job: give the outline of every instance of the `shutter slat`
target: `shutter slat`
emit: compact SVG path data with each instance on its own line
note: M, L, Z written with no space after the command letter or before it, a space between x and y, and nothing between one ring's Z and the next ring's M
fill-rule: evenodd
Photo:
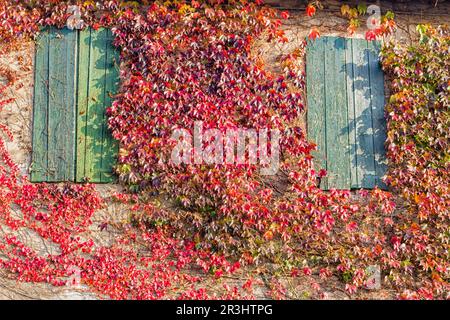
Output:
M48 160L47 144L48 140L48 133L47 129L48 123L48 74L49 68L48 53L49 45L48 47L49 35L48 30L43 30L39 36L36 42L35 69L34 78L34 98L33 121L33 146L31 172L31 182L43 182L47 180L48 166L47 164Z
M313 137L314 142L317 144L317 150L313 154L315 158L315 165L317 170L323 169L327 169L326 147L325 96L325 52L326 38L322 37L309 44L306 60L307 86L308 105L307 124L309 136ZM321 180L321 188L326 189L328 188L327 177Z
M83 182L86 175L86 143L87 129L89 86L89 68L84 66L89 66L90 56L91 29L87 28L79 32L79 41L78 45L79 51L78 62L79 60L78 78L77 128L77 167L76 182Z
M353 39L349 38L346 41L346 71L347 109L348 119L349 145L351 185L351 188L359 188L357 164L357 147L356 124L355 111L354 80L353 47Z

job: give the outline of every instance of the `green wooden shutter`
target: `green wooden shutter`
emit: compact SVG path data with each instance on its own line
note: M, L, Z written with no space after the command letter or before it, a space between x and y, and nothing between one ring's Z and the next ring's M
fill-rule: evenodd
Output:
M321 188L327 190L332 188L345 189L385 187L380 179L386 172L384 143L386 139L386 134L384 114L384 78L380 65L378 56L380 48L379 42L359 39L351 39L332 37L322 37L314 41L309 41L306 60L308 114L307 119L308 135L318 146L318 150L315 154L316 166L328 170L328 175L321 183Z
M31 180L37 182L46 181L50 182L69 181L74 179L75 173L74 165L75 161L75 83L77 33L66 30L46 29L40 35L36 43L34 106L33 145L32 167Z
M109 133L105 113L106 108L112 104L111 95L116 92L118 83L118 63L119 57L117 52L112 45L113 37L110 29L101 29L97 31L91 29L87 29L80 32L79 50L78 89L77 157L77 181L81 182L86 178L93 182L112 182L114 178L112 170L117 153L118 146Z
M116 92L118 83L118 54L112 45L112 32L106 29L77 31L50 29L44 29L39 37L36 46L33 130L33 149L31 173L31 182L49 182L72 181L83 182L87 177L92 183L113 182L113 167L117 153L117 144L113 139L107 127L105 112L106 107L112 104L111 95Z

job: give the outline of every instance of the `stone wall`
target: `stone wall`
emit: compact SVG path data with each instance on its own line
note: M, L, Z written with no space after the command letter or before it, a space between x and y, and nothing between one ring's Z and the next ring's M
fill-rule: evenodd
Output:
M7 105L0 112L0 123L7 125L12 132L14 137L14 141L7 141L7 147L13 159L19 166L23 175L27 175L31 159L31 139L32 117L33 85L34 43L30 41L19 43L12 52L0 55L0 69L12 72L12 76L18 79L16 85L6 91L7 98L15 98L14 102ZM6 79L0 78L0 85L6 84Z
M31 159L31 142L34 46L34 42L25 42L19 44L15 51L6 55L2 55L0 59L0 68L12 70L20 80L21 85L12 88L7 94L16 99L14 103L7 105L0 113L0 123L7 124L11 130L15 138L14 142L8 142L7 147L15 161L20 167L23 174L27 174ZM305 1L297 1L291 0L285 1L265 0L270 3L290 11L291 18L284 22L284 28L289 39L289 43L283 45L258 43L255 49L269 70L275 72L281 72L279 61L281 56L295 49L310 32L311 27L316 27L322 35L349 36L346 30L348 23L347 19L341 16L340 7L343 2L335 1L322 1L324 9L317 12L316 16L309 18L304 13ZM393 9L396 14L396 22L399 28L392 37L402 42L412 42L416 37L415 27L419 23L430 23L434 25L450 23L450 3L442 1L379 1L382 10ZM40 299L44 298L61 299L67 298L78 299L89 299L95 297L90 293L85 291L85 288L54 288L46 285L17 283L13 280L8 279L0 272L0 299ZM103 221L110 219L118 219L122 211L111 207L100 211L95 218L94 227ZM34 247L43 249L43 254L48 252L51 248L33 235L26 233L20 236ZM103 194L117 190L118 186L99 185L98 188ZM363 26L353 37L363 38L366 30ZM108 241L111 235L99 235L98 241ZM334 297L340 299L345 298L345 294L334 293ZM93 234L99 230L92 230ZM351 0L344 3L352 3ZM6 80L0 79L1 83Z

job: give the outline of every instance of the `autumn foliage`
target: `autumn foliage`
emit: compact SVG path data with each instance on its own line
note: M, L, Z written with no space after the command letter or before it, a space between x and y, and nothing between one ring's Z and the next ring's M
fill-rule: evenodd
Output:
M105 1L101 4L88 1L80 4L85 22L94 28L111 27L115 37L115 44L121 53L121 90L107 112L110 130L121 146L116 170L121 182L129 187L129 193L103 199L90 184L60 186L30 183L21 178L5 147L4 140L0 140L0 220L7 229L28 228L57 245L60 252L43 258L12 235L0 239L0 266L19 280L64 285L75 267L81 272L81 281L103 296L119 299L217 298L200 285L202 273L220 278L241 268L273 263L280 267L271 275L340 278L350 295L370 285L369 266L380 266L383 276L383 284L395 288L401 298L447 298L449 293L448 231L450 212L448 135L449 129L448 29L421 28L422 40L416 47L386 46L383 52L384 69L392 76L393 95L387 107L389 171L385 180L393 192L379 190L352 192L345 190L322 191L316 184L327 172L314 167L311 153L316 147L295 123L304 111L302 92L304 81L302 74L275 75L261 67L252 54L252 46L257 39L286 42L281 20L288 15L248 1L196 1L141 5L134 2ZM175 165L168 160L174 143L170 135L176 127L192 130L194 121L203 121L204 130L214 128L223 132L231 128L277 129L282 131L279 181L283 181L283 189L259 173L259 165L215 165L207 164ZM43 25L65 25L67 2L60 1L11 1L0 4L0 15L5 22L0 27L0 38L6 41L18 36L33 36ZM110 202L127 204L131 213L127 222L116 227L122 234L109 246L97 244L89 236L93 214ZM251 281L239 288L224 287L221 298L252 298ZM155 196L165 196L174 205L170 210L155 205ZM274 282L273 297L283 298L283 288Z
M388 131L387 148L390 165L386 180L401 196L404 201L404 207L395 225L395 233L399 242L400 249L397 259L410 275L407 283L414 283L419 278L430 277L429 284L439 293L448 291L449 266L450 178L448 174L450 167L449 143L450 139L450 84L449 77L450 61L448 55L450 44L450 35L448 27L436 28L421 25L417 28L420 35L420 41L416 46L406 47L390 44L385 47L382 54L384 70L392 77L392 94L386 108L388 119ZM433 298L433 290L424 289L419 294ZM399 273L395 272L391 276L402 284L407 279L402 279Z

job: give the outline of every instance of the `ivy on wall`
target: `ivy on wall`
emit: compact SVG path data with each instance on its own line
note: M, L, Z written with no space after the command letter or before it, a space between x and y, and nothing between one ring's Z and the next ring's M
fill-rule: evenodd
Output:
M388 139L390 170L386 180L394 192L360 190L357 200L349 191L321 191L316 182L327 173L313 170L311 151L316 147L294 123L303 111L301 89L303 84L301 70L286 77L270 73L257 63L250 50L256 38L286 42L281 20L289 15L250 1L179 1L141 5L135 2L105 1L79 3L85 26L112 28L122 60L122 88L108 112L109 126L121 146L117 173L132 193L115 195L114 199L102 199L89 184L62 187L30 184L20 177L1 139L0 196L0 220L10 228L27 227L61 247L59 255L42 257L17 239L6 236L1 239L1 266L22 281L47 282L61 286L75 265L81 272L81 282L112 298L153 299L168 296L182 298L212 298L211 293L199 287L200 278L186 272L194 266L218 279L245 266L261 265L269 261L281 266L274 272L279 276L329 278L335 275L344 282L347 291L352 294L370 284L369 266L380 266L386 284L395 287L402 298L427 298L448 297L448 222L449 217L448 156L443 150L448 150L448 57L448 30L422 27L422 42L416 47L407 49L390 44L383 52L385 70L394 77L392 98L387 107L389 135ZM286 191L282 192L259 175L258 166L196 165L177 166L167 161L174 143L170 135L174 128L191 128L195 120L203 120L203 129L216 128L223 132L229 128L281 129L281 175L286 182ZM64 1L10 1L0 3L0 16L5 21L0 27L0 37L4 42L20 36L32 36L44 25L64 26L70 14ZM93 213L104 205L107 200L131 205L130 219L120 226L121 236L109 247L98 245L87 234ZM252 297L252 282L251 278L241 288L224 287L222 298ZM176 210L161 209L151 194L166 193L177 206ZM274 282L270 294L276 298L285 298L285 288ZM405 203L396 211L395 194L401 195ZM319 297L326 297L319 284L313 283ZM291 75L298 80L294 87L288 80ZM284 61L288 67L293 58L302 56L297 54ZM15 218L16 205L23 214ZM106 224L99 227L103 230L113 226Z
M437 292L448 290L449 268L449 257L450 179L448 174L450 167L449 145L450 141L450 80L449 76L450 62L448 54L450 47L450 33L447 27L434 28L428 25L420 25L416 28L421 38L418 44L408 47L388 43L382 54L384 70L392 77L392 94L386 108L388 119L388 138L386 143L388 151L389 167L387 182L399 192L404 202L404 208L395 225L396 240L401 247L398 260L403 267L410 272L409 284L427 275L432 275L428 282L437 285ZM398 272L391 272L390 276L401 285L405 285L405 280ZM429 297L433 297L433 291L424 289L419 293Z

